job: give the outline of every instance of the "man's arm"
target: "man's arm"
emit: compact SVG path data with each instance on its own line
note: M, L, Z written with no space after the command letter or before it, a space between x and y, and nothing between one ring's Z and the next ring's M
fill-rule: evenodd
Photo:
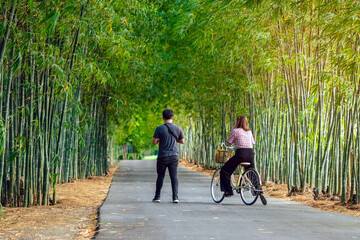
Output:
M153 138L152 143L154 145L155 145L159 142L159 138Z
M184 144L185 143L184 139L184 135L182 129L181 131L180 127L178 127L179 129L179 134L178 138L177 143Z

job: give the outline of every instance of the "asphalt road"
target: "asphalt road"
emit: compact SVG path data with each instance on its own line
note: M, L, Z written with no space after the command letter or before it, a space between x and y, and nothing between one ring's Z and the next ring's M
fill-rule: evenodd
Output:
M152 199L154 195L156 175L156 161L139 161L130 160L120 162L119 169L115 175L108 196L100 210L100 229L95 239L164 239L168 240L187 239L194 239L198 240L207 239L304 239L308 240L317 239L360 239L360 218L338 213L331 213L323 212L301 204L267 197L268 205L263 206L259 199L253 206L247 206L242 203L240 196L236 194L230 198L226 198L221 204L217 204L212 201L210 194L210 184L211 178L180 166L178 170L180 204L172 203L170 180L168 175L165 179L162 192L161 203L153 203Z

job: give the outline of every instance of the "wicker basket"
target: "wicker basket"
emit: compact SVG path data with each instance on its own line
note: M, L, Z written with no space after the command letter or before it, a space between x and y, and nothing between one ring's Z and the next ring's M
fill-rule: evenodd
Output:
M215 159L217 163L224 163L228 161L233 155L234 154L233 150L220 150L216 149L215 152Z

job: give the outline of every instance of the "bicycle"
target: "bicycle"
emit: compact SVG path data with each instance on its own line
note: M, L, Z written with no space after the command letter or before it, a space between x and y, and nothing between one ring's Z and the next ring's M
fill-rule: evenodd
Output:
M252 168L245 170L245 166L249 166L251 164L248 162L242 162L239 167L244 167L239 169L239 174L236 180L234 174L231 175L231 184L236 193L240 194L242 200L246 205L250 205L254 204L257 200L259 196L263 204L265 205L268 203L262 193L261 185L261 181L258 172ZM211 194L212 198L215 203L220 203L225 197L225 192L221 192L220 178L220 174L221 168L218 168L214 173L211 182ZM229 160L233 147L227 147L222 142L221 146L225 146L224 157L228 159L224 160L215 159L219 162L223 163Z

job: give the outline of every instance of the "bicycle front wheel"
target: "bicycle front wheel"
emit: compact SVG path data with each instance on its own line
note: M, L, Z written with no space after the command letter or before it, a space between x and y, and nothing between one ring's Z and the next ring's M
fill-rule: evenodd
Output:
M220 173L221 169L217 169L214 173L211 182L211 196L214 202L219 203L224 199L225 195L225 193L221 191L220 178Z
M259 188L260 184L260 179L258 173L253 169L249 169L242 174L240 181L240 187L239 185L241 200L247 205L251 205L255 203L259 195L258 192L260 191L256 188Z

